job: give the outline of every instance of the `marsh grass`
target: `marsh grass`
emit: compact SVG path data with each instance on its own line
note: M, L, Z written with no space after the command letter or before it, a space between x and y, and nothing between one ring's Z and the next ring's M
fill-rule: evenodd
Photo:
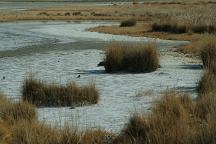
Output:
M190 9L187 8L183 11L176 12L172 13L168 13L167 15L161 17L154 21L151 27L152 31L162 32L166 32L179 34L184 33L197 33L201 34L206 33L215 34L216 32L216 27L215 23L216 21L215 16L216 18L215 11L216 13L214 6L212 5L207 5L208 9L206 9L205 5L201 5Z
M209 35L205 37L202 41L200 48L201 49L200 52L200 56L202 60L204 68L205 68L214 73L216 73L216 36L209 36Z
M35 119L37 116L37 114L35 110L34 106L27 102L16 102L11 104L6 107L1 108L1 116L2 120L4 120L10 122L18 121L24 119L30 121L33 119Z
M210 93L200 95L199 98L199 99L196 104L196 106L194 110L194 112L198 118L203 119L206 121L210 117L214 115L215 117L216 115L216 99L215 92L208 92Z
M47 125L37 119L36 115L36 108L27 102L20 101L18 102L14 102L8 99L2 94L0 96L0 135L0 143L3 144L110 144L110 142L113 142L114 134L98 129L96 130L90 129L83 132L78 132L76 128L68 125L55 127L53 126Z
M214 36L209 36L209 35L204 38L200 47L200 56L202 60L204 69L205 69L205 72L198 84L198 91L200 95L200 96L205 95L207 95L213 93L215 94L216 92L216 37Z
M68 127L60 128L54 128L41 123L37 121L31 121L33 122L25 121L23 120L16 124L11 127L11 138L8 140L7 141L8 144L15 144L13 143L20 144L77 144L79 140L79 138L77 134L73 129Z
M115 137L115 135L111 133L98 129L99 130L93 130L89 129L91 130L86 130L82 135L80 144L113 144Z
M170 92L165 92L164 97L156 103L156 104L153 108L151 113L146 116L134 115L129 121L129 122L119 135L115 135L113 134L99 129L95 130L87 130L82 133L78 133L74 128L68 126L60 128L51 127L40 122L36 120L31 120L31 121L23 119L12 124L8 125L7 121L0 122L0 131L1 143L12 144L14 143L19 144L45 144L49 143L56 144L60 144L64 143L71 144L132 144L141 144L156 143L160 144L169 143L209 143L207 142L214 143L215 141L215 125L216 123L215 116L215 97L210 97L214 99L214 101L208 97L204 98L206 99L199 99L199 103L193 100L187 95L183 95L172 91Z
M160 144L171 143L175 143L179 144L183 143L190 144L192 143L197 144L216 143L216 129L215 131L216 125L216 75L215 71L212 71L212 61L215 61L215 44L214 39L209 38L203 42L206 42L201 46L202 50L201 55L203 61L205 73L200 80L198 84L198 96L196 100L192 100L189 96L176 93L177 92L166 92L161 100L158 101L154 106L151 113L148 115L143 116L141 115L136 115L132 116L128 123L122 131L120 135L116 138L117 144L148 144L155 143Z
M117 139L118 143L127 144L138 144L145 143L143 144L154 143L162 144L165 143L188 143L192 142L195 134L195 130L191 123L190 112L193 105L192 101L189 97L183 96L187 98L181 98L181 96L173 92L169 92L171 93L166 93L164 97L156 104L152 111L152 113L145 117L144 116L136 115L132 116L125 128Z
M9 123L13 123L24 119L30 121L37 118L37 114L35 110L35 107L29 103L24 101L14 102L13 102L9 100L4 96L1 93L0 98L0 116L1 120L9 122Z
M111 43L106 50L104 64L105 62L105 68L106 72L110 73L119 72L129 72L142 73L155 71L159 66L159 60L156 46L152 44L140 45L128 45L125 43Z
M131 117L128 123L116 139L116 143L121 144L150 144L154 143L161 144L170 143L175 143L179 144L184 143L189 144L193 143L195 144L212 143L216 142L215 134L215 130L214 130L216 122L215 118L216 114L216 100L215 95L207 95L203 97L196 101L193 101L189 96L176 93L177 92L170 92L165 94L161 100L154 106L151 113L145 116L141 115L135 115Z
M90 83L89 85L85 86L80 86L79 88L75 82L69 83L65 85L49 84L43 81L37 79L32 76L31 76L27 78L26 78L23 85L22 95L22 99L30 102L36 105L37 106L71 106L78 105L95 104L98 102L99 98L99 93L97 89L96 88L94 83Z
M15 144L13 143L20 144L113 144L113 140L114 138L113 134L100 130L101 129L95 130L87 130L81 133L77 132L73 127L67 126L66 126L59 128L52 127L36 121L28 122L30 121L20 121L20 122L10 128L12 130L8 131L8 133L11 137L6 139L4 143L11 144Z
M209 93L216 92L216 75L213 73L212 72L206 71L202 77L198 84L198 88L196 89L198 89L198 93L201 95L205 94L203 95L205 95Z

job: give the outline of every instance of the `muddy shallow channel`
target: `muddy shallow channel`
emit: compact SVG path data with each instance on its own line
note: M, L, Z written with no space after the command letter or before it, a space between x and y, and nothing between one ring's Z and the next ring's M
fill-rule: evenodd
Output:
M134 111L141 112L149 112L151 106L161 95L160 93L167 89L175 88L181 91L191 94L191 96L196 97L195 89L201 73L200 63L197 59L188 58L177 54L171 51L172 48L180 44L184 44L188 42L172 41L146 38L122 36L106 34L102 34L94 32L87 32L85 29L101 25L113 24L110 22L50 22L46 23L40 22L22 22L18 23L0 23L0 90L12 99L16 100L20 98L21 94L21 87L24 79L29 72L33 72L38 78L52 82L64 84L70 81L75 81L80 84L85 84L94 81L100 93L101 97L98 104L89 106L79 107L72 109L68 107L60 108L38 108L39 119L49 124L62 124L66 123L75 125L82 129L98 127L109 131L118 132L122 129L127 122L130 116ZM141 74L129 74L125 73L113 74L106 74L103 67L97 67L97 64L102 61L104 56L103 49L106 44L113 40L118 41L143 42L154 41L158 45L158 49L160 53L160 63L161 67L156 72ZM146 96L135 96L141 91L152 91L146 93ZM77 75L81 75L81 78L77 79ZM1 79L4 75L5 79Z

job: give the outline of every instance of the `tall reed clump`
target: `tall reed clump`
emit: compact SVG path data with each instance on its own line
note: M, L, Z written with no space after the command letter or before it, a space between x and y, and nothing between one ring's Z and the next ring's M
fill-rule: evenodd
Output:
M199 134L198 137L201 143L216 143L216 132L215 128L216 124L216 89L215 91L216 85L216 73L214 73L211 71L207 69L204 70L206 71L203 76L199 82L198 87L198 94L199 92L198 98L196 104L195 110L194 111L198 118L205 121L202 124L202 129Z
M203 64L204 68L205 68L210 71L214 73L216 73L216 36L206 36L203 40L201 45L200 48L201 50L200 54Z
M79 88L75 82L69 83L66 85L49 84L40 80L36 79L32 76L31 76L27 78L26 78L23 85L22 92L22 99L30 102L36 105L37 106L71 106L78 105L95 104L98 102L99 98L99 93L95 86L96 85L92 83L87 86L80 86Z
M135 115L131 118L126 126L115 140L116 144L150 144L154 143L161 144L170 144L174 143L179 144L188 144L195 143L193 144L215 143L216 139L215 135L216 133L215 127L216 121L216 100L215 93L212 95L206 95L196 101L192 101L192 100L189 96L181 95L172 92L170 93L166 93L162 99L153 107L152 113L146 116L139 115Z
M0 95L0 116L1 120L6 121L9 123L14 123L21 120L26 120L30 121L35 119L37 118L37 114L34 106L29 103L24 101L14 102L13 102L9 100L4 96L1 93Z
M180 144L181 143L192 143L196 136L196 128L197 127L193 126L193 121L190 115L193 108L193 103L189 96L183 96L178 94L174 92L170 92L165 94L163 98L156 104L152 111L152 113L145 117L144 116L136 115L131 118L126 126L123 130L120 135L116 140L118 144L150 144L155 143L159 144L174 143Z
M106 50L104 64L105 62L105 68L106 72L110 73L121 72L131 72L142 73L155 71L159 66L159 60L156 46L152 44L140 45L132 45L124 43L111 43Z
M64 128L55 128L39 123L41 122L35 121L29 122L23 120L16 124L11 127L11 139L10 137L7 141L6 139L6 143L11 144L15 144L13 143L20 144L75 144L79 143L79 138L76 132L72 130L73 129L68 127Z
M208 125L211 125L212 123L216 123L216 120L211 119L211 121L209 121L209 117L216 117L216 37L214 36L210 36L208 35L203 41L201 46L200 49L201 49L200 56L202 60L205 73L204 71L204 73L198 84L198 91L199 95L197 105L197 110L195 111L200 111L199 116L206 119L206 120L211 123Z
M209 36L209 35L203 39L200 48L200 56L203 63L203 65L205 72L200 81L199 82L198 87L198 91L200 96L204 95L208 95L210 93L215 93L216 91L215 86L216 88L216 37L214 36Z
M216 90L216 74L211 72L207 70L206 71L202 77L198 84L198 89L197 87L199 95L204 95L214 92L215 94Z

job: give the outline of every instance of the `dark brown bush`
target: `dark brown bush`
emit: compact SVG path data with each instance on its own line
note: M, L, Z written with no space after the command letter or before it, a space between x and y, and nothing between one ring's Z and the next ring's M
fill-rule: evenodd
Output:
M163 24L159 23L153 23L152 26L152 31L161 32L167 32L180 34L182 33L186 33L187 31L187 27L183 25L172 24L166 23Z
M136 20L132 19L128 19L130 20L125 20L121 22L120 27L131 27L136 25Z

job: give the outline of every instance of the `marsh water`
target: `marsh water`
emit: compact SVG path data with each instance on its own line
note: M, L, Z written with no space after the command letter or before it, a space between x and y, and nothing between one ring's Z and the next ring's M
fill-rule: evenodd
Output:
M86 22L30 22L8 23L0 23L0 90L13 100L17 100L21 98L22 82L29 73L33 73L38 78L47 81L62 84L66 84L67 82L74 81L81 85L84 85L94 81L100 93L100 99L98 104L94 105L79 107L72 109L68 107L54 108L38 108L39 119L49 124L63 125L65 123L76 125L81 129L92 128L100 128L115 132L119 132L127 122L131 114L138 112L146 113L150 111L152 104L161 97L161 93L165 90L174 88L189 94L193 97L196 97L196 84L200 77L201 69L198 60L182 56L170 51L176 46L187 42L174 41L137 37L122 36L85 31L86 29L100 25L112 25L117 23L105 21L88 21ZM160 63L161 67L156 71L151 73L135 74L126 73L110 74L106 74L103 67L97 67L98 63L103 60L104 56L103 48L112 41L126 41L130 43L137 42L137 43L152 42L157 44L160 55ZM145 96L138 96L137 93L151 91L151 93L146 93ZM82 75L79 79L75 77Z

